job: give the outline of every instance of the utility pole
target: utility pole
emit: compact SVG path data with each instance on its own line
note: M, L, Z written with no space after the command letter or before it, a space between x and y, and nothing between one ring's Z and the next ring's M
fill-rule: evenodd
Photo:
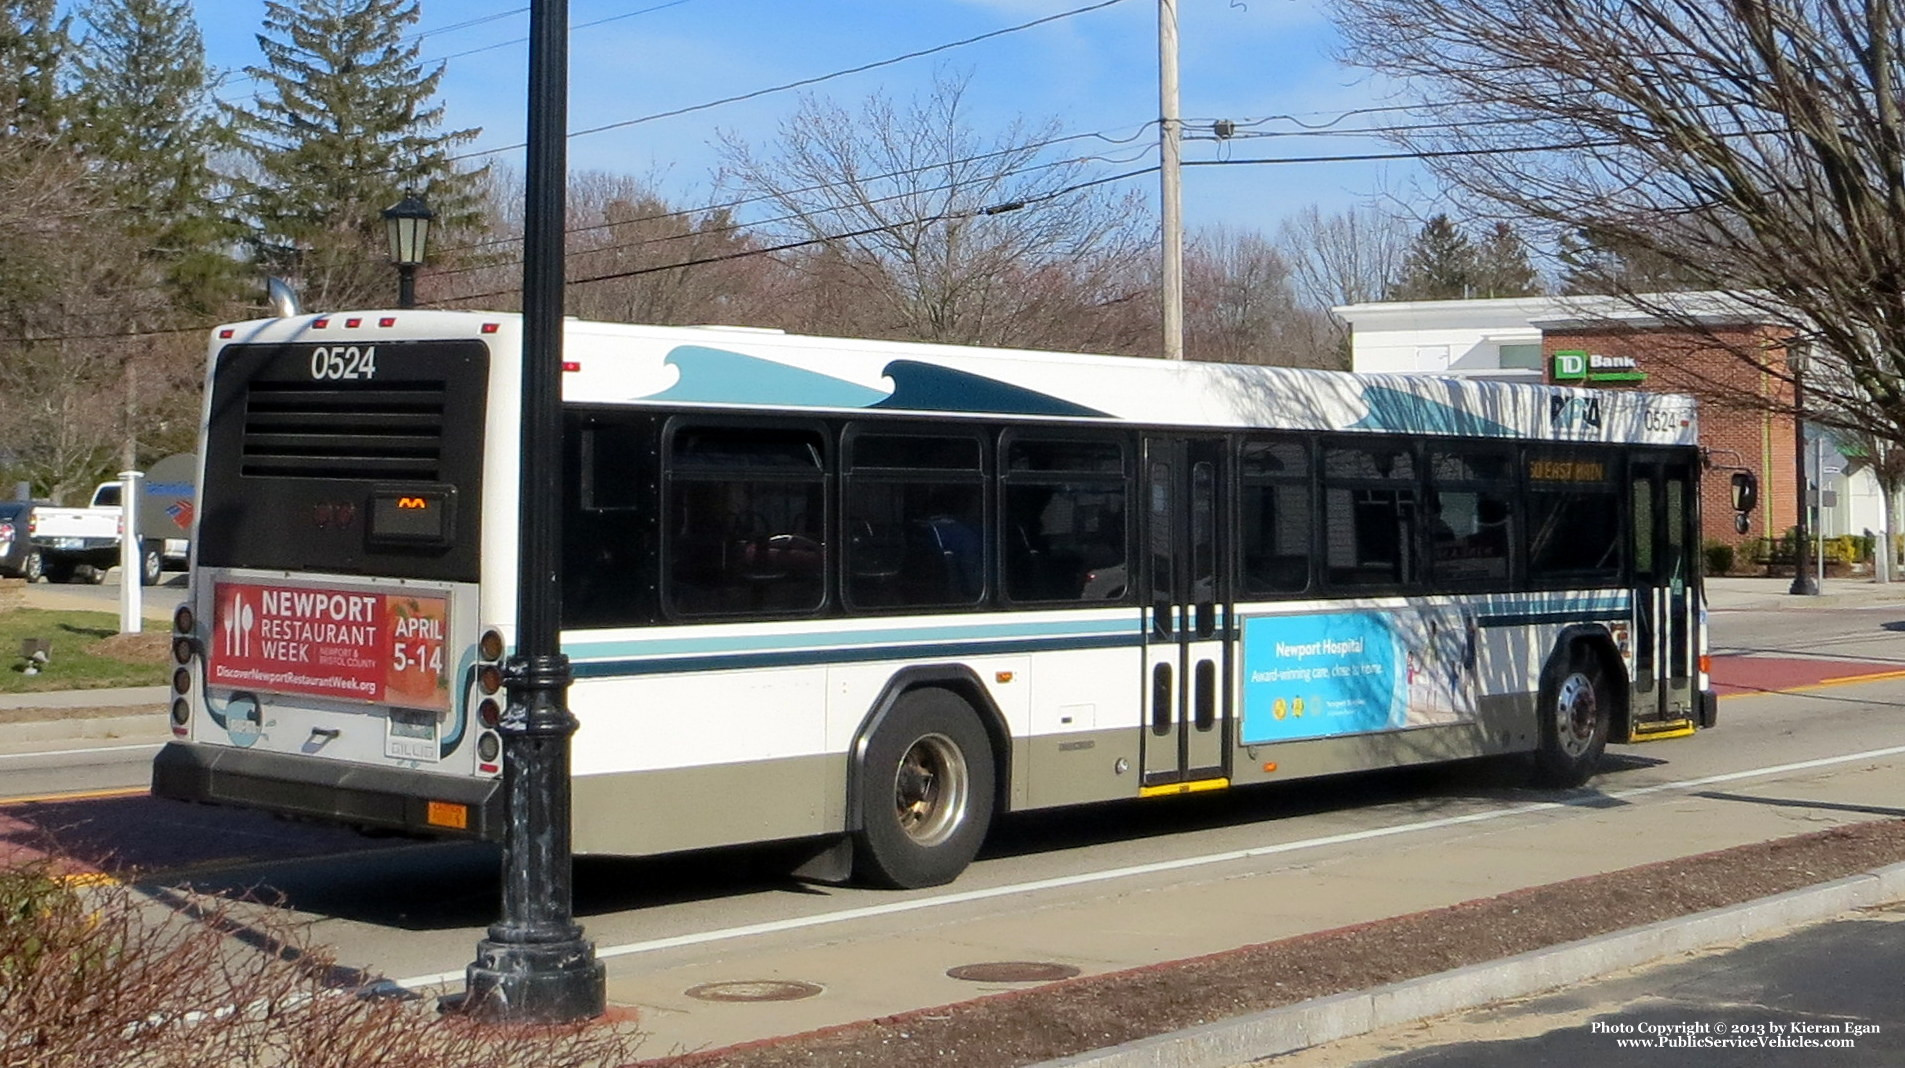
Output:
M1162 251L1161 292L1164 356L1176 361L1184 359L1183 334L1183 307L1184 293L1180 171L1181 123L1178 95L1178 36L1176 0L1159 0L1160 179L1161 183L1161 237Z
M502 916L478 945L476 961L467 967L464 1008L480 1017L508 1023L564 1023L600 1016L605 1008L605 969L573 918L571 815L571 738L578 726L566 703L571 667L560 647L561 399L566 206L567 0L531 0L523 292L520 529L516 650L504 670L509 703L499 730L503 736L505 810L502 873Z

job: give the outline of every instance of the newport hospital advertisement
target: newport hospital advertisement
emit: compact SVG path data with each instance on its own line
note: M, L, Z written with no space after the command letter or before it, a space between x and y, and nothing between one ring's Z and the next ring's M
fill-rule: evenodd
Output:
M1472 613L1462 610L1425 608L1415 612L1381 611L1251 617L1243 620L1242 742L1258 744L1457 722L1474 718L1477 696L1477 633Z

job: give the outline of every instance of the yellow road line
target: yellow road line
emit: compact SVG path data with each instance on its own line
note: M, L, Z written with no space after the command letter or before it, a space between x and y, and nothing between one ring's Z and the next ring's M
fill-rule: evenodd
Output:
M126 797L146 795L150 793L149 787L127 787L35 795L28 795L0 797L0 806L9 805Z
M1818 690L1892 679L1905 678L1905 670L1827 678L1814 683L1776 689L1744 689L1738 692L1719 695L1722 700L1731 698L1803 693Z
M1846 676L1830 677L1821 680L1821 685L1840 684L1898 678L1905 678L1905 670L1895 670L1893 671Z

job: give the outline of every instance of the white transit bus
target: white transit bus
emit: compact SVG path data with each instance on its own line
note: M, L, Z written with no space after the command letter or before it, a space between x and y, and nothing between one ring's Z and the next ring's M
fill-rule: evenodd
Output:
M562 646L574 666L573 841L578 853L646 854L785 839L814 845L816 868L901 887L945 883L969 864L996 814L1302 779L1350 771L1521 752L1550 786L1583 783L1609 743L1686 734L1713 723L1699 573L1696 410L1688 396L795 336L737 328L663 328L568 321L562 375ZM511 314L370 311L250 321L217 329L211 342L190 600L175 617L172 741L155 760L154 792L391 830L496 839L501 827L500 667L512 650L518 584L520 320Z

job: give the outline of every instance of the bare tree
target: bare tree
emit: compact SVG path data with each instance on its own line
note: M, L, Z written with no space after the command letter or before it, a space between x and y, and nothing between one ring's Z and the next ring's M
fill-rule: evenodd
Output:
M1411 240L1411 229L1406 220L1370 207L1356 207L1328 216L1313 204L1285 220L1276 239L1291 268L1294 285L1310 306L1326 315L1339 362L1347 364L1348 327L1329 311L1334 306L1386 299L1399 272Z
M1082 161L1048 159L1058 126L1014 123L991 140L982 139L965 120L965 80L940 76L929 93L902 106L879 94L869 97L857 112L808 96L767 147L752 146L732 135L723 135L724 183L765 203L772 216L753 225L767 245L813 242L779 261L824 288L828 302L852 298L839 321L857 333L959 343L1118 350L1140 343L1125 334L1124 306L1132 300L1130 261L1151 245L1153 226L1137 202L1088 185Z
M1186 252L1186 354L1197 360L1289 366L1340 366L1340 360L1331 342L1324 312L1300 306L1286 258L1262 234L1219 226L1195 233Z
M570 178L569 276L577 283L570 290L569 312L589 319L660 324L713 323L748 325L746 270L728 258L750 251L754 243L725 210L685 211L670 206L650 185L627 176L587 171Z
M126 372L148 342L127 336L129 323L157 321L164 309L157 276L132 239L116 226L106 225L114 210L87 181L83 163L57 147L35 144L23 138L0 138L0 426L5 426L14 477L28 479L38 492L59 499L115 468L124 442L138 430L128 419Z
M1901 117L1901 11L1893 0L1589 0L1554 4L1489 0L1336 0L1347 61L1403 80L1434 122L1397 136L1450 185L1507 213L1544 222L1550 236L1589 234L1594 245L1684 281L1689 288L1727 291L1737 306L1813 339L1846 373L1807 382L1810 418L1852 428L1871 425L1890 440L1905 440L1905 117ZM1729 337L1679 297L1643 294L1614 276L1597 286L1642 312L1688 330L1773 376L1790 379L1779 345L1740 331Z

